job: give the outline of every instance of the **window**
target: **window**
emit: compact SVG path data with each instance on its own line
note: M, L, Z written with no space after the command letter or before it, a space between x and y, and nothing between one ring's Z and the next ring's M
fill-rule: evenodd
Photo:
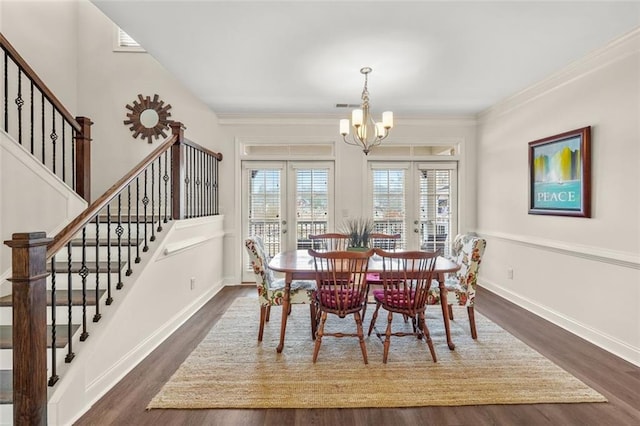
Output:
M131 52L145 52L145 50L130 36L124 31L120 28L116 26L115 28L114 47L114 51Z
M413 162L369 162L372 206L371 210L375 232L390 234L402 234L397 248L404 249L415 249L422 248L428 250L441 249L444 256L449 254L451 240L457 231L457 162Z
M404 248L406 244L406 205L405 201L406 187L406 179L407 169L400 166L391 166L388 168L383 166L383 168L372 168L372 193L374 232L388 234L401 234L401 239L398 243L398 248Z

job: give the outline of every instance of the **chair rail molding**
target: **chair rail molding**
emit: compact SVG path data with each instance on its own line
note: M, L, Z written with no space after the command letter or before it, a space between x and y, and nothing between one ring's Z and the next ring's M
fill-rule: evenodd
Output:
M597 247L574 244L553 240L522 235L480 230L476 230L477 234L490 238L494 238L532 248L548 251L571 256L583 258L597 262L602 262L633 269L640 269L640 254L605 249Z

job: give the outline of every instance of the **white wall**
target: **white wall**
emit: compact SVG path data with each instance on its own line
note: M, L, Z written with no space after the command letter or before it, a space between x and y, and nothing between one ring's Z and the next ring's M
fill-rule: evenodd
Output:
M160 138L149 145L146 140L132 138L132 134L123 121L127 119L127 104L131 105L138 95L152 96L157 93L162 101L172 106L170 119L183 122L186 128L185 137L218 153L221 141L215 114L171 75L148 53L114 52L114 25L100 10L87 0L1 0L0 30L74 116L88 116L94 123L92 130L92 200L99 196L150 152L158 146Z
M480 283L515 302L640 366L640 185L640 31L639 29L512 98L499 104L482 114L478 132L478 229L489 240L480 274ZM586 126L592 127L592 218L580 218L534 215L528 215L528 142ZM507 279L507 268L514 268L513 280Z
M59 373L61 380L50 392L48 420L50 425L67 425L71 424L181 325L222 288L223 228L223 216L215 216L168 223L163 232L157 234L158 238L131 276L126 278L124 287L113 294L114 304L101 307L102 318L99 323L89 325L90 338L83 342L74 342L76 357L68 370L63 364ZM195 279L195 287L191 286L191 278Z
M70 112L77 115L77 65L78 59L77 8L78 0L0 0L0 30L7 39Z
M78 2L78 110L93 120L92 135L93 139L92 148L92 196L94 200L161 143L161 139L154 139L152 144L139 138L133 139L129 126L122 123L127 117L126 105L132 105L138 94L152 97L155 93L167 104L171 104L170 119L181 122L186 126L185 137L218 153L222 142L219 134L216 115L201 101L178 82L149 53L113 52L114 24L93 4L85 0Z
M24 232L45 231L50 235L60 230L86 208L86 202L68 187L48 169L35 159L27 150L17 143L1 129L0 131L0 241L10 240L13 233ZM8 288L3 282L11 267L11 249L2 243L0 247L0 286L0 295L9 294ZM29 193L25 194L25 188L29 188Z

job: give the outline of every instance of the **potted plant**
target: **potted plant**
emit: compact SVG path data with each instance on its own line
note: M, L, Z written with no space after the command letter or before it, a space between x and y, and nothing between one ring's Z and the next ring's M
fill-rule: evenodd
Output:
M373 230L374 226L373 220L369 218L354 218L345 220L341 231L348 236L348 245L347 249L364 250L369 249L369 244L370 236Z

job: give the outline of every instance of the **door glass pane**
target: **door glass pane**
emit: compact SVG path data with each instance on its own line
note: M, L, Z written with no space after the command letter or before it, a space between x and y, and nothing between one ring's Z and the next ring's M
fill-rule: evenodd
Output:
M249 195L248 228L248 235L256 235L261 237L264 241L265 249L271 257L281 251L280 231L281 205L281 170L277 169L253 169L248 171L249 177L248 183L249 185L248 191Z
M406 216L405 193L405 169L372 169L372 185L374 232L389 234L401 233L401 238L397 245L397 249L403 249L406 244L406 234L405 224Z
M327 232L329 216L329 169L296 169L296 241L298 249L307 249L312 247L308 238L308 234L318 234Z
M452 174L456 171L443 169L419 170L419 186L420 218L421 248L430 251L440 249L444 255L449 255L450 243L452 231L452 216L453 212L452 199Z

